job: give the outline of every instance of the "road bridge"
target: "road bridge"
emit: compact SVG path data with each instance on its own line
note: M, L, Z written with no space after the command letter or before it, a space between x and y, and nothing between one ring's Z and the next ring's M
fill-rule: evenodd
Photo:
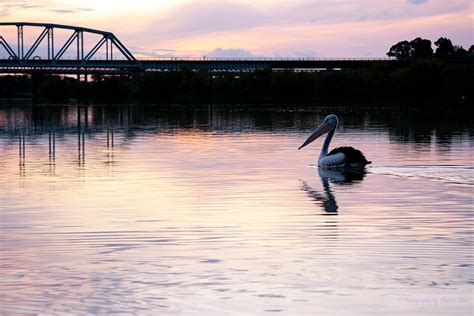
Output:
M232 72L252 72L260 70L270 70L317 71L329 69L350 69L367 68L377 64L387 64L392 67L401 67L411 62L385 58L347 59L295 58L174 58L142 59L136 58L118 38L113 33L89 28L68 25L41 23L19 22L0 22L0 74L30 74L39 73L62 74L130 74L142 72L158 72L177 71L185 69L191 71L207 70L211 73ZM42 30L31 45L25 43L25 30L31 28ZM6 30L8 28L16 28L16 39L10 42L6 38ZM64 42L57 38L57 31L69 32L69 36ZM91 43L90 37L94 37L90 48L84 43L87 36L87 43ZM70 57L65 58L68 52ZM71 52L74 57L70 58Z

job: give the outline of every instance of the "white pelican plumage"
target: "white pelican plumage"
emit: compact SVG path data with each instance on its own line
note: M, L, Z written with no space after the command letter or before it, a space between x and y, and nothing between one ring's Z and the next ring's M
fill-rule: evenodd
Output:
M327 116L321 124L308 138L298 149L298 150L308 145L322 135L328 132L328 134L325 140L318 159L318 167L363 167L372 162L367 160L360 150L355 149L352 147L339 147L335 148L328 153L328 148L338 124L338 119L336 115L332 114Z

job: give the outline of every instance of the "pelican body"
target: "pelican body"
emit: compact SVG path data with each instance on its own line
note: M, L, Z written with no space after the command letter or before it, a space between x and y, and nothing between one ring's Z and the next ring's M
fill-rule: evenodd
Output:
M306 146L327 132L327 135L320 153L318 160L318 167L363 167L372 162L367 160L360 150L358 150L352 147L339 147L335 148L328 153L328 149L333 136L338 125L338 119L336 115L332 114L327 116L321 124L308 138L298 149L298 150Z

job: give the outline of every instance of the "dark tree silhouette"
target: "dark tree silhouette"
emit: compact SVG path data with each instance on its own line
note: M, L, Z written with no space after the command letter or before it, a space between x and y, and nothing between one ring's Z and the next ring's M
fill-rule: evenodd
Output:
M418 37L413 40L409 42L405 40L398 43L392 46L387 54L390 57L394 57L399 60L429 58L433 56L433 50L431 47L431 42L432 41Z
M387 54L390 57L394 57L399 60L425 59L433 57L433 56L440 59L457 58L474 58L474 45L471 45L469 49L467 50L458 45L454 45L450 39L445 37L441 37L434 43L437 48L435 53L433 55L433 51L430 40L418 37L410 41L403 40L392 46Z
M427 39L423 39L419 37L416 38L410 42L411 49L411 57L416 59L419 58L429 58L433 56L433 50L431 46L431 41Z
M437 47L434 56L438 58L446 58L452 56L454 53L454 47L450 39L449 39L445 37L441 37L436 41L434 43Z
M405 60L411 58L411 46L409 42L405 40L405 41L398 42L398 43L392 46L387 54L390 57L394 57L399 60Z
M468 53L467 49L466 51L462 46L459 46L455 45L454 48L454 56L457 57L463 57L467 55Z

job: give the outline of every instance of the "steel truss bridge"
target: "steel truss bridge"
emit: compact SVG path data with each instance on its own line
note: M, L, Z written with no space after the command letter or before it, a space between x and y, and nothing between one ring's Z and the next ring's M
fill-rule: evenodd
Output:
M39 73L62 74L130 74L144 72L152 72L175 71L186 69L191 71L206 70L212 73L229 72L250 72L267 69L274 70L315 71L321 69L346 69L365 68L378 63L387 63L396 67L404 65L410 61L400 61L388 59L282 59L256 58L234 59L208 58L172 58L150 59L137 59L113 33L94 29L67 25L39 23L17 22L0 22L0 45L7 54L6 58L0 56L0 74L30 74ZM24 45L24 31L28 28L34 28L42 30L31 46ZM9 43L2 34L6 27L16 27L16 43ZM70 32L70 36L58 45L59 39L55 38L55 30ZM98 39L89 50L84 43L84 38L93 36ZM44 51L45 59L38 56L41 46ZM65 58L65 52L73 53L74 58Z

